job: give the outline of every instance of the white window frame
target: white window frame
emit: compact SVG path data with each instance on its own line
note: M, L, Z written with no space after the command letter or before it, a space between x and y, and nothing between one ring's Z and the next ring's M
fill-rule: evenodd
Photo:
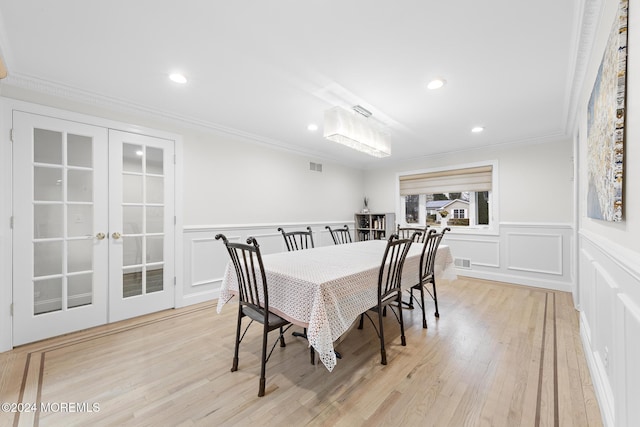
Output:
M461 227L451 227L453 232L476 234L494 234L499 233L499 208L500 204L499 199L500 194L499 187L499 169L498 160L488 160L479 162L467 163L453 164L441 167L397 172L395 180L396 217L397 223L401 226L424 226L426 223L426 212L422 208L418 224L406 224L405 217L405 207L403 202L404 198L400 196L400 177L410 175L429 173L486 166L492 166L492 183L491 196L489 208L489 225L473 225ZM424 203L424 195L421 195L420 203ZM470 210L467 215L471 218Z
M468 217L468 211L467 209L459 208L457 209L452 209L452 218L460 219L464 219ZM456 216L457 212L458 214L459 215L461 214L462 216Z

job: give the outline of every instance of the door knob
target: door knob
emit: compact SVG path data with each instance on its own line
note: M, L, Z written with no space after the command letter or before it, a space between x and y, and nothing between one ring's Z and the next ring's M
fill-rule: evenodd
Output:
M103 240L106 236L105 233L101 232L100 232L96 234L96 238L99 240Z
M112 238L117 240L118 239L121 237L121 234L117 232L113 232L115 233L112 233Z

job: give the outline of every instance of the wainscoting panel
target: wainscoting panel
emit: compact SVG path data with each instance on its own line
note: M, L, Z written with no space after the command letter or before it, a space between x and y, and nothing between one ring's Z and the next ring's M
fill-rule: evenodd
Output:
M510 233L508 233L507 237L508 269L557 275L563 275L563 239L561 234Z
M445 235L445 243L450 246L455 258L468 259L471 261L471 266L498 268L500 267L500 245L498 240L479 240L469 236L461 236L457 234Z
M578 286L578 305L582 311L582 316L587 316L587 322L582 322L582 327L590 341L593 340L591 332L590 325L595 325L595 293L595 261L588 251L581 247L579 262L579 274L580 282Z
M191 254L190 270L192 274L192 283L194 288L198 286L206 285L212 283L214 279L214 273L217 269L214 261L219 258L210 256L218 251L219 242L213 237L209 238L199 238L191 240L190 244Z
M281 252L286 250L286 246L283 238L281 232L274 232L271 230L268 232L253 232L255 233L248 232L247 237L251 236L255 238L259 245L261 253L264 255ZM229 260L227 255L227 257L225 260L225 264ZM246 241L246 236L243 240L244 244Z
M613 315L618 287L614 280L607 273L599 263L595 261L595 325L597 326L595 330L593 345L596 350L606 374L607 379L611 382L613 366L612 356L614 348L614 319Z
M229 257L222 241L215 240L215 236L220 233L224 234L230 242L245 242L248 237L252 236L256 238L264 255L286 251L286 246L281 234L277 229L281 226L285 231L304 230L309 224L314 234L314 243L316 247L334 244L329 232L325 227L328 225L332 227L341 227L347 224L353 231L353 221L342 221L307 224L265 224L221 225L185 227L183 235L184 261L185 266L183 296L178 305L184 306L218 298L222 280Z
M459 261L457 265L463 265L466 260L471 268L458 268L458 274L466 276L570 292L574 281L572 276L573 228L570 224L528 223L500 223L499 234L482 234L477 232L454 229L445 235L444 243L451 247L453 257Z
M626 427L637 426L640 419L640 333L640 257L608 240L583 230L579 237L579 275L578 279L580 308L581 335L586 356L603 417L605 425Z
M640 380L640 307L633 302L627 295L621 294L618 301L619 301L622 324L620 325L621 333L621 342L623 350L620 359L620 368L617 372L616 378L618 383L620 383L620 391L623 396L619 405L620 425L632 425L640 420Z

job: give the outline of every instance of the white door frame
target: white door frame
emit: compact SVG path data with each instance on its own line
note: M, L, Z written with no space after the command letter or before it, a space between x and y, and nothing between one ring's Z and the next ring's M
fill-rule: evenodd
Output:
M175 290L175 306L180 307L184 306L183 297L183 204L182 196L183 180L183 145L182 136L173 133L83 114L12 99L0 97L0 352L7 351L13 348L13 339L12 335L13 319L11 314L13 298L12 291L12 241L11 218L13 212L12 199L12 144L10 138L10 133L12 126L12 111L19 110L36 114L45 115L66 120L75 121L116 130L146 135L175 141L175 213L176 221L174 246L175 259L174 259L176 283Z

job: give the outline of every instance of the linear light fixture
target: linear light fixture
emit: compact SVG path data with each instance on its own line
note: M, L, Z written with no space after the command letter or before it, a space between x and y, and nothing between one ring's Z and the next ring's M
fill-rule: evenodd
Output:
M358 114L337 106L325 111L324 122L324 137L331 141L339 143L372 156L381 158L389 156L391 153L390 138L388 134L380 129L372 120L368 119L373 113L358 105L353 108Z
M358 113L367 118L371 116L372 114L370 111L363 107L359 105L356 105L352 107L354 111Z

